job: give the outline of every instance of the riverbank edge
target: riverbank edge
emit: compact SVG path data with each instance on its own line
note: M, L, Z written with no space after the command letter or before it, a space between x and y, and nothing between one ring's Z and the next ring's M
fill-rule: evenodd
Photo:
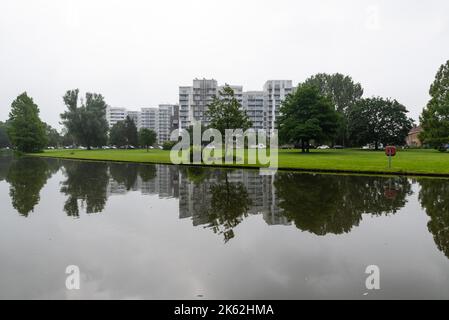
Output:
M285 172L320 173L321 174L341 174L381 176L397 176L420 177L443 178L449 178L449 173L428 173L404 171L382 171L333 169L309 168L278 167L277 170ZM174 164L170 162L150 161L119 160L107 159L102 159L80 158L60 156L53 156L38 154L25 154L25 156L56 159L86 161L103 162L124 163L147 164L151 164L174 165L190 167L218 168L227 169L269 169L266 167L262 167L255 165L238 165L240 164L227 165L223 164L219 165L215 164L211 165L203 164Z

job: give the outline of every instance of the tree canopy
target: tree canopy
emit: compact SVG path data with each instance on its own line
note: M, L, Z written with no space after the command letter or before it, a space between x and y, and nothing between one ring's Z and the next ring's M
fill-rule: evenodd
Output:
M449 143L449 59L445 64L441 66L435 77L435 79L429 90L431 98L426 107L423 111L420 119L423 130L419 138L425 143L435 147L440 147L444 144Z
M134 122L128 115L124 121L119 121L115 124L113 126L110 131L110 144L120 147L125 146L138 146L138 139L137 128Z
M86 93L85 102L81 101L81 106L78 106L78 101L79 89L67 91L63 98L64 102L68 109L68 110L61 115L63 125L66 127L68 134L74 138L75 142L88 148L101 146L106 144L107 140L108 124L106 118L106 108L107 106L102 95L94 93Z
M389 144L396 145L403 145L408 134L413 124L413 120L407 117L408 112L405 106L394 100L386 99L379 97L372 97L374 98L363 99L358 102L350 111L348 116L350 137L359 145L374 144L376 151L381 143L385 146Z
M300 143L302 147L303 152L308 151L311 139L319 141L330 139L335 135L338 124L338 115L333 106L329 98L321 95L315 86L301 84L293 93L287 96L280 109L280 115L278 120L279 136L282 143Z
M340 115L336 137L336 143L344 145L348 145L349 143L347 116L349 109L358 101L363 97L363 89L360 83L355 83L351 77L338 73L333 74L319 73L307 79L304 83L310 85L317 87L319 90L320 94L330 98L336 110Z
M12 145L20 151L25 152L36 152L42 150L46 145L46 138L45 125L39 117L39 107L34 103L32 98L28 96L26 92L24 92L15 99L12 103L8 122L7 131Z
M224 139L226 129L241 129L244 131L250 128L252 124L246 113L237 99L234 94L234 90L229 85L225 85L223 89L219 91L219 95L214 97L212 101L208 106L208 111L206 112L209 122L209 127L216 129L222 134Z
M0 121L0 148L10 147L11 145L7 132L7 124Z
M156 143L157 138L157 134L153 130L146 128L141 128L139 131L139 144L140 146L144 146L147 150L148 151L149 146L151 146Z

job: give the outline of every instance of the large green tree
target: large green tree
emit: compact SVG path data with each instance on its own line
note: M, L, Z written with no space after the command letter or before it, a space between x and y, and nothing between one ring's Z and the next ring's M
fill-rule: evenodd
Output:
M292 143L296 144L300 143L303 152L308 152L311 140L321 141L332 139L336 132L338 125L338 115L333 106L329 98L320 94L318 89L314 86L304 84L300 84L294 92L286 97L280 108L280 115L278 119L279 136L282 143Z
M47 124L45 124L46 135L47 139L47 146L57 147L61 145L62 143L62 137L56 129Z
M78 104L79 89L67 91L63 98L64 102L68 109L67 111L61 114L62 122L66 128L69 135L73 137L77 143L91 149L91 147L98 147L106 144L107 140L108 124L106 118L106 108L107 106L102 95L94 93L86 93L85 100L79 107Z
M340 114L338 128L335 142L343 145L347 145L349 144L347 115L350 108L363 97L363 89L360 83L355 83L351 77L338 73L333 74L319 73L307 79L304 83L308 85L312 85L318 88L321 94L330 98L333 103L336 110Z
M34 103L32 98L28 96L26 92L25 92L20 95L12 102L9 117L7 129L10 140L13 146L18 150L24 152L36 152L42 150L46 144L46 140L45 125L39 117L39 107Z
M6 123L4 123L0 121L0 148L10 147L11 144L7 133L7 128Z
M426 107L423 111L420 119L423 131L420 135L420 139L425 143L435 147L440 147L444 144L449 143L449 59L445 64L441 66L429 91L431 98Z
M151 146L156 143L157 138L157 134L153 130L146 128L141 128L139 131L139 145L145 147L147 150L148 151L149 146Z
M137 128L134 122L131 118L127 116L125 120L119 121L115 124L113 126L110 131L110 139L109 137L110 144L120 147L127 146L134 146L138 145L138 139Z
M221 133L224 139L226 129L241 129L244 131L248 129L252 126L252 123L243 109L241 105L235 96L234 91L228 84L223 89L219 91L219 94L213 98L212 102L208 105L208 109L206 115L209 121L209 127L216 129Z
M385 146L390 144L395 145L403 145L408 134L413 125L413 120L407 117L408 111L405 106L394 100L386 99L379 97L372 97L374 98L363 99L359 101L350 109L348 117L349 125L349 132L352 140L359 145L374 144L376 151L381 143Z

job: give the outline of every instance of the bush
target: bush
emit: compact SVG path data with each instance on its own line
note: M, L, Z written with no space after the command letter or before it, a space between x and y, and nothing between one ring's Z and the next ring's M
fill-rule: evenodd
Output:
M164 142L162 146L163 148L163 150L171 150L173 147L177 142L178 141L167 141L165 142Z

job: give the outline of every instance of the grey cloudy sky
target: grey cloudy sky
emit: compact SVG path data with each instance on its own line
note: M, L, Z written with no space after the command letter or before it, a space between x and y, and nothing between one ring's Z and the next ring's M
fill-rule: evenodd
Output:
M59 128L59 115L64 109L61 96L69 89L102 93L109 105L126 107L133 109L178 101L178 85L190 85L194 77L216 78L220 83L240 84L247 90L259 90L267 79L290 79L297 83L318 72L339 72L350 75L364 86L365 96L378 95L395 98L408 107L411 116L416 119L428 99L428 89L439 66L449 59L449 0L387 0L383 1L339 0L302 1L296 0L236 0L216 1L212 0L146 1L50 0L1 0L0 8L0 121L7 118L12 100L21 92L27 91L40 107L43 120Z

